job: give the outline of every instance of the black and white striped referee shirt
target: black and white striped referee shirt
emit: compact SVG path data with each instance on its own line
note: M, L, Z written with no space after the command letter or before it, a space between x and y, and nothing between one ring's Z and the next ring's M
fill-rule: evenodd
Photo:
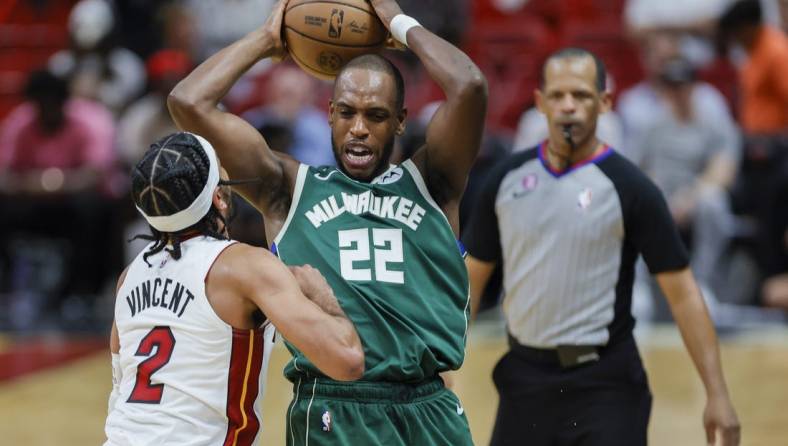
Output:
M563 172L556 172L546 163L543 143L538 147L509 156L493 169L479 196L473 217L462 238L468 253L479 260L503 262L504 310L509 331L521 344L539 348L553 348L559 345L604 345L630 335L635 324L630 310L635 264L638 254L642 254L651 273L684 269L688 264L688 257L661 192L636 166L608 147L593 157Z

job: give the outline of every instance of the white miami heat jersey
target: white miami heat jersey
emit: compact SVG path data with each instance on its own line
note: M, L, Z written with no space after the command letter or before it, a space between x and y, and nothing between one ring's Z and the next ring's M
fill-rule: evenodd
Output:
M232 242L198 236L181 243L182 257L176 261L164 250L148 258L149 266L143 261L142 252L132 263L116 297L115 318L120 340L120 366L122 373L118 395L107 419L105 429L108 439L105 445L219 445L236 446L256 444L260 429L263 391L270 352L273 344L274 328L267 322L259 329L247 330L235 329L220 319L206 298L205 279L214 261Z

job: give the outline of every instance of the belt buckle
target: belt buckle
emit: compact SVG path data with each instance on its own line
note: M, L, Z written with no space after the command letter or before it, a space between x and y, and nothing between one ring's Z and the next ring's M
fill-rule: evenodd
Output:
M560 365L564 368L573 368L587 363L599 361L600 355L596 346L570 345L559 345L556 349Z

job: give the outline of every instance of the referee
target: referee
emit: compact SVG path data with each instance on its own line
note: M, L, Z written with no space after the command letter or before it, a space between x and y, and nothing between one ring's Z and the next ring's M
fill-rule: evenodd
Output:
M505 297L503 307L508 327L510 349L494 368L493 377L500 399L491 445L588 445L621 446L646 445L651 404L649 386L632 333L635 323L630 310L636 258L640 253L665 294L687 348L705 386L707 397L703 420L709 444L738 445L740 434L739 422L730 401L721 368L717 340L705 306L688 265L688 258L661 193L635 166L595 137L597 117L610 107L610 95L604 91L606 70L597 57L585 50L570 48L552 54L544 64L540 89L535 92L537 105L549 122L549 139L538 146L505 159L492 172L480 195L474 216L463 238L467 248L473 312L497 262L503 262Z

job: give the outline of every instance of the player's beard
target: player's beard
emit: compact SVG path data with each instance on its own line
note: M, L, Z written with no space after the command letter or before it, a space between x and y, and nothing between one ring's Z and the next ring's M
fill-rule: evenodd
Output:
M335 159L338 168L349 177L362 181L370 181L385 171L393 153L395 141L395 136L392 136L386 143L383 148L382 155L369 178L355 178L345 169L340 151L332 138L332 149Z

